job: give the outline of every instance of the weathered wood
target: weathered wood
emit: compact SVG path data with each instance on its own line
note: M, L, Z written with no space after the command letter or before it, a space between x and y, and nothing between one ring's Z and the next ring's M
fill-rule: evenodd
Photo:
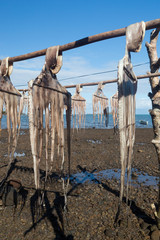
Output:
M60 46L59 50L61 51L65 51L73 49L79 47L96 42L100 41L117 37L124 36L126 31L126 27L124 28L118 29L102 33L86 37L82 39L66 44ZM47 48L42 50L41 50L18 56L8 58L10 62L14 62L21 61L33 58L42 56L46 54L46 52ZM152 20L145 23L146 25L146 30L152 29L155 28L160 27L160 19L155 19L157 20ZM0 62L1 64L1 59Z
M145 75L141 75L137 76L137 79L141 79L153 77L160 76L160 75L159 71L158 73L149 73ZM99 84L99 82L93 82L89 83L84 83L80 84L81 87L86 86L94 86ZM103 85L111 83L114 83L118 81L117 77L116 79L109 80L103 81ZM63 87L67 88L74 88L77 86L75 85L67 85ZM24 92L28 91L28 89L17 89L20 91Z
M159 165L159 170L160 168L160 91L159 78L156 76L155 75L153 78L153 74L152 75L152 77L148 78L150 79L150 82L152 93L149 93L152 103L152 110L150 110L150 114L152 118L153 128L154 134L154 138L152 141L153 145L154 144L157 154ZM150 66L151 72L156 74L158 71L160 66L159 64L160 60L158 59L157 52L157 47L156 49L159 32L160 29L155 29L157 30L153 30L150 37L150 43L147 42L146 45L147 50L150 61ZM156 218L158 227L160 230L160 181L159 183L159 189L158 208L157 216Z
M141 75L137 76L137 79L151 78L149 77L153 76L151 77L160 76L160 75L159 71L158 73L152 73L154 74L149 73L144 75ZM80 84L81 87L86 86L92 86L97 85L100 83L98 82L92 82L90 83L84 83ZM114 83L118 81L117 77L116 79L109 80L103 81L103 85L111 83ZM77 86L75 85L67 85L63 87L67 88L73 88Z
M99 84L99 82L93 82L89 83L84 83L80 84L81 87L86 86L94 86ZM115 79L111 80L103 81L103 85L110 83L118 82L117 81L117 79ZM75 85L67 85L63 87L67 88L74 88L77 86Z

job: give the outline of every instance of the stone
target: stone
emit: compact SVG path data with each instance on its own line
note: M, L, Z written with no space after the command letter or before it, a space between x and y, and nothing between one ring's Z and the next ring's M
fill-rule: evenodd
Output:
M108 237L112 237L116 235L116 232L111 229L106 229L104 232L104 234Z
M151 236L151 240L159 240L160 238L160 234L159 230L156 230L152 232Z
M147 229L149 226L149 224L145 222L144 222L140 225L142 229Z
M152 225L150 229L151 231L152 232L158 230L157 226L156 225Z
M144 151L140 149L136 152L142 153Z

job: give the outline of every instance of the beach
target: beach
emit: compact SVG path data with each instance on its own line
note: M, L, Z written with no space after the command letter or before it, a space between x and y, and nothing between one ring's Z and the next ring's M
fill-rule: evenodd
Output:
M123 201L118 219L115 224L119 201L120 179L120 159L119 134L115 135L113 129L84 129L71 131L71 161L70 170L71 178L68 190L67 203L67 210L63 211L64 205L62 182L60 178L60 174L61 162L55 159L52 171L45 186L44 201L43 207L39 207L38 213L34 213L35 191L33 169L33 162L28 129L22 129L19 138L14 161L8 179L14 179L21 182L26 194L25 205L20 214L21 202L20 198L14 215L14 206L1 207L0 230L0 239L45 239L49 240L58 239L90 239L94 240L111 239L131 239L138 240L151 239L159 233L156 227L155 218L150 204L158 202L158 181L159 169L158 162L154 146L151 142L153 138L153 129L147 128L141 129L137 128L134 149L134 155L132 165L132 171L129 192L129 206ZM1 157L0 172L1 181L4 177L7 169L8 160L6 156L7 152L7 131L2 129L0 139L0 153ZM43 148L43 158L40 164L41 184L42 190L44 186L45 166L45 148ZM65 160L65 169L64 174L68 175L68 162ZM67 145L65 141L65 159L67 155ZM65 130L65 140L66 138L66 128Z

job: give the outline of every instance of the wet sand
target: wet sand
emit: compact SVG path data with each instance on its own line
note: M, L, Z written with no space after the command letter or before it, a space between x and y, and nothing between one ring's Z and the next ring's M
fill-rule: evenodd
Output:
M31 239L45 239L49 240L58 239L90 239L94 240L111 239L156 239L159 233L155 225L155 218L151 206L152 203L157 203L158 197L158 164L155 149L151 142L153 135L153 129L136 129L136 139L134 148L133 171L129 195L129 206L123 201L117 224L115 224L115 220L118 208L120 183L118 175L120 170L119 151L119 139L118 135L114 135L112 129L107 130L101 129L83 129L78 132L76 130L72 133L72 150L71 171L72 179L69 186L67 212L63 212L64 201L63 196L62 183L60 179L60 169L61 163L55 160L54 167L50 175L45 188L44 201L43 207L34 212L34 208L36 196L35 194L33 172L33 164L28 130L21 130L21 133L16 151L17 155L16 160L13 164L8 179L15 179L20 181L27 192L27 196L24 208L20 214L21 203L19 203L15 212L13 206L2 207L0 211L1 216L0 221L0 239ZM6 130L2 130L0 140L0 153L1 157L0 172L0 182L5 175L7 167L7 135ZM44 185L45 161L40 164L41 173L42 189ZM110 175L102 174L101 170L111 169ZM68 172L67 161L65 163L65 175ZM152 177L151 185L148 183ZM146 176L144 180L143 176Z

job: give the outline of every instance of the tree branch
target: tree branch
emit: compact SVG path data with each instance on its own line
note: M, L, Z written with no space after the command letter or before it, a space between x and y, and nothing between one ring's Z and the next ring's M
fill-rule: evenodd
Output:
M159 34L160 28L159 28L152 31L150 37L150 43L146 42L145 46L146 46L148 54L150 61L150 65L151 73L153 73L158 72L158 71L160 67L160 59L158 59L157 52L157 42ZM157 91L160 91L159 82L159 78L157 77L153 77L151 78L150 79L150 83L152 90L153 95L156 95Z
M152 110L150 110L150 114L152 118L153 128L154 134L154 138L152 141L155 147L158 159L159 165L159 169L160 167L160 89L159 78L157 77L150 77L150 84L152 89L152 93L149 94L150 99L151 97L152 105ZM157 47L156 49L158 37L160 29L156 29L151 32L150 41L150 43L146 42L146 46L148 54L150 60L150 64L151 72L152 73L158 72L158 70L160 66L160 57L158 60L157 51ZM158 207L157 216L156 218L158 227L160 230L160 184L159 186L159 192Z

